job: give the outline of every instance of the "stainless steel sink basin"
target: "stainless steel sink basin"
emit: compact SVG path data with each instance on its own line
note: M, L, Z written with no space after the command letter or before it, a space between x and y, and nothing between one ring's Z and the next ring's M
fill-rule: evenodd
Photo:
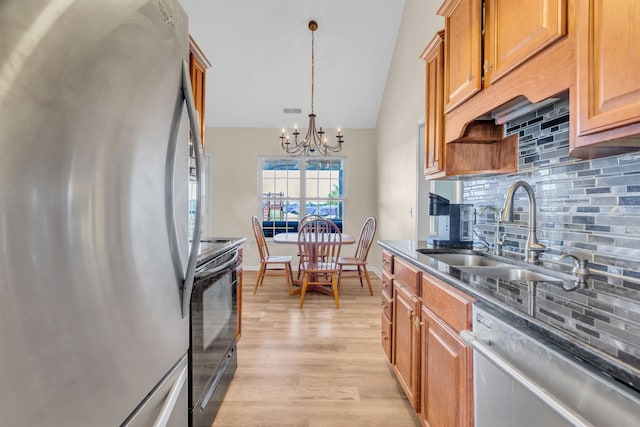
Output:
M455 267L460 270L467 273L476 275L487 278L506 280L533 281L547 281L560 282L564 281L561 279L516 266L506 266L483 267L478 266L474 267Z
M553 271L549 274L544 273L549 270L536 266L528 267L526 263L515 261L502 261L498 256L498 258L469 250L461 250L446 252L430 249L418 249L419 252L463 272L486 278L517 281L539 281L560 282L571 281L573 278L569 275Z
M453 253L443 253L439 254L430 254L427 256L455 267L466 266L509 266L509 264L492 259L481 255Z

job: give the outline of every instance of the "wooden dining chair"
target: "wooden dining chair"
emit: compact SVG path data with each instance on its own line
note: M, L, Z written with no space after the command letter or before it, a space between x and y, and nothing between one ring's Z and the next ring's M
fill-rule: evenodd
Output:
M373 291L367 266L367 259L377 227L377 223L375 217L368 217L365 221L361 229L355 253L353 257L340 257L337 262L339 267L339 284L345 274L350 274L354 273L358 276L362 288L363 284L363 278L365 278L371 295L373 295Z
M260 268L253 293L255 296L258 286L262 285L263 280L265 276L273 276L280 275L283 270L285 274L289 295L293 293L292 284L293 286L293 276L291 263L293 256L271 256L269 250L260 221L256 216L252 216L252 224L260 259Z
M342 245L342 237L339 229L335 223L324 219L320 219L312 222L306 222L298 231L298 244L301 262L302 284L300 302L300 308L303 307L306 292L309 286L316 286L331 287L337 308L339 308L338 279L339 267L337 263Z
M315 221L324 219L321 216L313 214L312 214L304 216L302 219L301 218L298 224L298 230L299 230L307 223L312 223ZM297 274L297 280L300 280L302 274L301 267L302 260L299 253L298 255L299 259Z

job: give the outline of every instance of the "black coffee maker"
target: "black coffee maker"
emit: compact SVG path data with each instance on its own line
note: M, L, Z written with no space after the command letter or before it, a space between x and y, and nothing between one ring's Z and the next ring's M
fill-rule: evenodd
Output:
M471 247L473 244L473 204L451 204L448 199L433 193L429 193L429 216L438 216L437 236L428 239L428 243L437 246L462 247Z

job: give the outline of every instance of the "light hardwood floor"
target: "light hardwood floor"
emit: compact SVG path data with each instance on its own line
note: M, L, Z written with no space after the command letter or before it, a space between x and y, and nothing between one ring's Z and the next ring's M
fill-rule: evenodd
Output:
M380 344L380 319L381 313L380 280L373 274L374 296L370 296L367 287L361 288L357 279L345 279L340 290L340 309L336 309L332 297L314 292L308 293L302 310L298 308L299 296L288 296L284 279L277 277L267 277L256 295L252 295L257 273L244 270L242 337L238 345L238 368L214 423L214 427L240 426L283 427L343 427L374 426L414 427L420 424L396 380Z

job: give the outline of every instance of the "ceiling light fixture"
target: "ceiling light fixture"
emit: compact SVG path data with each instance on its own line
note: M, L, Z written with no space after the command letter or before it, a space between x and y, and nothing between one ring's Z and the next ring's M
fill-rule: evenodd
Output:
M312 54L311 58L312 62L311 87L311 112L309 115L309 125L305 136L300 142L298 138L300 134L296 126L292 134L295 140L291 141L284 128L280 137L282 149L287 153L293 155L300 155L304 156L315 155L325 156L331 153L335 153L342 150L343 137L339 128L336 137L337 141L335 145L329 145L325 136L325 132L321 127L317 131L315 121L316 117L314 110L314 94L315 62L314 35L318 25L316 21L310 21L307 26L312 33Z

